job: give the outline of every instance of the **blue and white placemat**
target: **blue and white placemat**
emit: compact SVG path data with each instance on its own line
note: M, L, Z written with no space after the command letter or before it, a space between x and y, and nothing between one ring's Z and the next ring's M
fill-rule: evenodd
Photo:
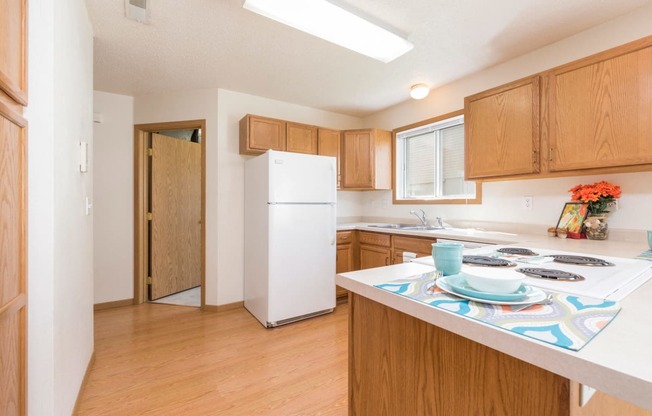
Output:
M374 286L381 289L422 302L431 306L461 315L541 341L574 351L578 351L612 321L621 309L617 302L560 293L553 294L553 303L548 305L534 305L522 311L514 312L517 307L481 303L459 298L442 290L434 285L433 272L396 280Z

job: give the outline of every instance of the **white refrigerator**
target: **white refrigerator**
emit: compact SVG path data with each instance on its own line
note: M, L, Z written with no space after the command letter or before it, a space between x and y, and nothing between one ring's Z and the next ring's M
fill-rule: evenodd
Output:
M336 219L336 159L332 157L283 152L271 150L245 162L244 287L244 307L266 327L272 327L330 312L335 308Z

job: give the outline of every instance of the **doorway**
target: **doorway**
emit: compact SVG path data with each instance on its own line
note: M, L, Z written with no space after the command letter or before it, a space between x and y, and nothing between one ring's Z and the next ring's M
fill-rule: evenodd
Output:
M199 307L205 309L205 138L206 134L205 120L183 121L135 125L135 177L134 232L135 242L134 303L138 304L159 299L180 292L176 297L187 299L193 287L200 287Z

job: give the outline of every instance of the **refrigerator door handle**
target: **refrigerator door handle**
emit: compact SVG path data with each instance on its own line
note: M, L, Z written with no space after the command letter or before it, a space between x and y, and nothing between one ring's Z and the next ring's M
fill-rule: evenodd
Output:
M332 188L333 195L332 202L335 202L337 198L337 173L336 166L333 162L330 166L333 179L332 183L335 185Z
M336 204L331 204L331 222L330 220L331 228L330 245L332 246L336 244Z

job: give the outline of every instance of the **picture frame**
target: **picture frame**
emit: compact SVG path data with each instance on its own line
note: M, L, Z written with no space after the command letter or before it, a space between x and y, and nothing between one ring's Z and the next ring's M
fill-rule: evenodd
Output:
M567 228L569 237L579 239L580 239L584 221L588 215L588 204L579 202L567 202L564 206L560 215L556 228Z

